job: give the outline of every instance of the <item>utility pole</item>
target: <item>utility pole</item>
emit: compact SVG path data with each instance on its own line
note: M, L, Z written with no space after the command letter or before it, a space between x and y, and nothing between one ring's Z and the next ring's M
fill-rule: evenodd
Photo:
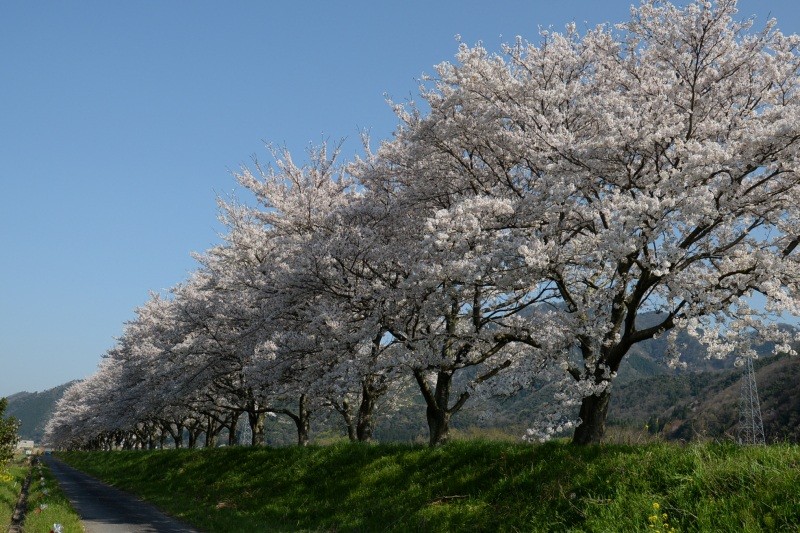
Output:
M752 358L747 357L745 361L739 405L738 442L741 445L761 445L765 444L765 437L761 412L752 360Z

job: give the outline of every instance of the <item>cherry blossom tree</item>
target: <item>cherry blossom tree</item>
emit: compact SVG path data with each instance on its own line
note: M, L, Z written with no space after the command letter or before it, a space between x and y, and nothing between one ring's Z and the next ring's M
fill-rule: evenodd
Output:
M378 401L390 404L389 387L411 381L424 398L431 445L447 441L450 420L474 395L511 393L543 378L555 384L556 396L529 435L541 439L575 426L575 444L597 443L603 438L613 379L632 346L664 334L670 342L669 364L681 365L678 332L686 332L706 345L712 357L755 357L754 343L770 340L778 350L791 351L789 332L774 323L780 313L799 315L800 115L798 36L781 34L773 20L757 31L750 20L739 20L735 0L694 0L683 8L658 0L644 0L626 23L579 32L573 23L562 33L543 31L536 44L519 39L494 55L481 46L460 46L456 63L443 63L421 89L425 107L395 106L401 123L392 138L349 165L340 164L335 146L311 149L308 163L298 166L287 151L274 150L275 168L244 168L235 178L256 197L257 207L221 201L221 218L228 230L223 243L196 256L202 267L166 298L153 297L136 315L94 376L68 390L48 429L53 440L70 445L142 444L170 433L178 447L187 431L192 445L205 432L207 444L224 425L232 436L239 414L247 413L255 445L263 442L265 415L282 414L296 422L299 444L307 443L310 415L331 408L342 415L352 440L370 440Z
M254 194L260 206L247 212L269 230L273 251L268 258L272 281L262 301L265 319L271 326L260 348L271 357L260 359L262 366L256 369L258 374L273 380L269 388L282 388L291 383L318 407L332 407L344 417L350 439L370 441L374 424L373 412L378 401L388 388L392 367L388 355L392 348L381 341L386 330L376 315L375 301L369 297L368 282L362 277L365 267L359 256L365 247L360 221L350 217L349 205L360 195L354 190L354 181L338 164L338 147L325 144L308 151L308 163L298 166L287 151L273 151L276 167L266 169L256 164L255 171L245 168L237 177L240 183ZM302 406L294 415L284 410L276 412L290 416L300 428L308 423L301 420Z
M769 320L778 312L798 313L799 177L798 37L783 35L771 20L761 31L752 31L752 21L737 22L735 0L696 1L681 9L666 2L646 1L633 10L630 22L613 27L601 26L580 35L573 24L563 34L543 32L538 45L519 40L500 54L490 54L481 46L460 46L457 64L440 64L433 88L422 91L430 110L426 115L413 107L399 110L403 123L394 140L378 151L389 162L386 180L403 186L415 201L448 203L454 196L508 200L508 230L518 237L516 250L543 276L527 290L545 292L560 331L571 331L575 351L560 363L577 382L582 399L574 442L582 445L602 439L613 377L632 345L666 333L673 342L682 329L709 345L711 356L755 356L751 343L769 338L785 349L789 339ZM654 312L658 323L644 328L636 318ZM755 292L767 299L763 310L751 304ZM680 363L676 346L671 363Z
M519 250L519 238L514 223L514 205L507 199L458 190L435 165L442 162L431 146L411 138L414 118L409 118L409 129L398 131L394 142L383 144L378 152L352 166L351 171L367 189L362 200L352 207L368 231L370 247L358 256L360 261L369 265L369 277L383 322L398 350L398 364L411 375L425 401L431 446L448 441L450 420L478 390L503 382L508 390L522 387L554 361L551 355L559 353L564 337L554 323L549 338L535 337L532 323L523 316L549 297L552 290L535 288L542 274L539 268L528 264ZM542 313L539 328L547 321L548 313Z

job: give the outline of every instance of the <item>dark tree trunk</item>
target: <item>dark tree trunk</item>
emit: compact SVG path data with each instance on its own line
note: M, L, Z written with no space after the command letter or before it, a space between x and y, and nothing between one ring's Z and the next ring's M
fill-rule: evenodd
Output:
M346 398L341 402L341 405L335 404L335 409L343 416L347 430L349 442L355 442L357 439L357 432L356 423L350 409L350 405Z
M306 402L306 394L301 394L298 405L298 415L295 421L298 433L298 446L305 446L309 443L310 425L310 412L307 407Z
M272 412L286 415L293 420L296 425L298 438L297 442L299 446L305 446L309 443L310 425L310 419L311 413L308 409L307 404L307 398L305 394L301 394L298 403L298 411L296 414L288 409L281 409L270 411Z
M367 374L362 381L362 394L356 421L356 437L359 442L367 442L371 441L375 423L373 413L378 398L386 392L387 388L385 375L377 374ZM376 363L382 350L381 345L385 332L382 328L372 340L371 353L371 360Z
M581 422L576 429L573 436L572 443L578 445L600 444L605 433L606 416L608 412L611 394L610 390L607 389L597 395L588 396L582 400L579 417L580 415Z
M356 437L359 442L367 442L371 441L374 428L374 421L373 412L378 395L384 391L375 388L371 382L365 381L362 386L362 397L358 412L356 426Z
M449 439L449 428L450 414L447 410L436 407L428 406L426 412L429 431L429 445L432 447L446 443Z
M263 446L265 442L264 434L265 416L264 412L252 411L248 411L248 420L251 430L251 440L250 445L255 446Z
M175 424L174 431L172 424L168 424L167 429L174 442L176 448L183 448L183 426L179 424Z
M351 423L346 424L346 425L348 436L347 434L349 442L357 442L358 440L357 435L357 431L355 425Z
M426 414L429 431L429 446L436 446L446 443L449 438L449 423L452 413L458 410L463 402L458 402L453 409L448 408L453 375L453 371L438 371L434 392L431 390L421 371L415 371L414 374L421 391L426 402Z
M215 447L216 443L217 437L222 429L222 424L218 422L215 418L208 414L206 417L205 437L204 446L205 448Z
M344 399L340 404L332 402L333 406L344 418L349 440L353 442L357 441L364 442L371 441L374 428L374 408L379 397L386 391L386 387L382 382L382 378L377 376L367 376L362 382L361 398L358 409L354 414L348 399Z
M221 433L223 428L228 430L227 443L228 446L234 446L237 444L236 437L236 430L237 424L242 412L240 411L231 411L229 417L222 418L224 421L219 431Z

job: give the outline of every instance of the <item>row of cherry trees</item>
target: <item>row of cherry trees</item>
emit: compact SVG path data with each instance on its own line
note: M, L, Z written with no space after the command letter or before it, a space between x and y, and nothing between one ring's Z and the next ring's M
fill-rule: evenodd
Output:
M770 340L790 352L788 332L773 325L779 313L798 315L800 196L800 121L798 36L783 36L771 22L755 33L749 21L737 22L735 0L696 1L683 8L653 0L633 10L630 22L615 27L601 26L580 35L573 25L563 34L543 32L538 45L519 41L497 54L461 45L455 64L443 63L421 89L425 107L396 106L400 123L392 139L353 161L341 163L337 150L321 145L299 166L286 151L274 152L275 166L245 168L235 177L257 200L257 207L230 201L219 203L228 232L223 243L197 256L201 268L166 297L153 294L93 375L67 391L47 429L50 441L62 446L150 445L170 436L179 444L184 433L210 443L246 413L256 445L262 442L265 415L287 416L296 423L299 444L308 443L311 414L337 413L352 440L370 440L377 409L392 409L402 387L415 387L424 398L431 445L447 441L449 421L475 394L510 394L537 381L550 383L557 394L531 425L530 437L543 438L575 425L574 443L597 443L603 436L612 382L623 358L634 344L665 334L671 342L670 364L680 364L677 333L684 330L708 346L713 357L753 357L752 343ZM637 318L647 312L658 318L654 326L642 327ZM751 305L757 292L765 304Z

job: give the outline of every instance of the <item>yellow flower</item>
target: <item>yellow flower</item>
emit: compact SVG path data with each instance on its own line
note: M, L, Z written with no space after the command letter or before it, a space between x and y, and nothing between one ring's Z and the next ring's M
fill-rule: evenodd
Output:
M660 509L660 506L658 502L654 502L653 505L653 509L657 511Z

